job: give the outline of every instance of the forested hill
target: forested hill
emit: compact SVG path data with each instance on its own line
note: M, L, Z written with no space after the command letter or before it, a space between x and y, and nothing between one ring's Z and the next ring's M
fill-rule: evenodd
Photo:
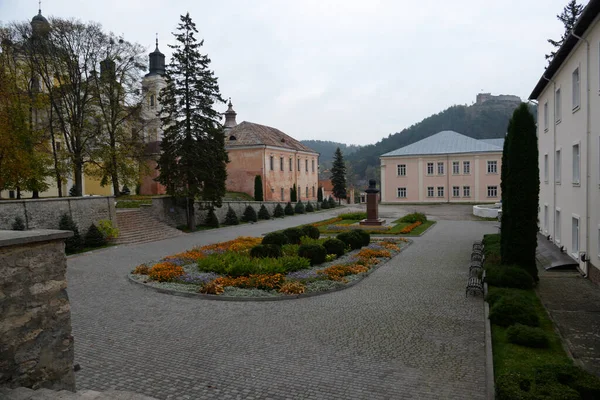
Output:
M357 151L361 147L357 145L347 145L343 143L334 142L330 141L312 140L301 140L301 143L320 153L319 160L319 164L328 164L332 162L334 153L338 147L339 147L342 152L344 157Z
M423 139L444 130L451 130L478 139L501 138L505 136L509 120L514 110L520 103L514 102L489 100L483 103L469 106L455 105L439 113L426 118L420 122L385 138L375 144L362 147L357 151L349 155L345 155L346 160L350 162L352 172L351 181L360 182L369 179L379 179L379 156ZM532 108L532 111L536 117L536 110Z

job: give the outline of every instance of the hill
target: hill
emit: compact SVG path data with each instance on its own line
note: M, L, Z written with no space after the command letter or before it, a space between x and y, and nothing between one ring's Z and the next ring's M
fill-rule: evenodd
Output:
M301 143L320 153L319 162L321 164L329 164L333 161L333 157L334 153L339 146L341 150L345 157L346 156L355 152L361 147L357 145L347 145L343 143L334 142L330 141L314 140L301 140Z

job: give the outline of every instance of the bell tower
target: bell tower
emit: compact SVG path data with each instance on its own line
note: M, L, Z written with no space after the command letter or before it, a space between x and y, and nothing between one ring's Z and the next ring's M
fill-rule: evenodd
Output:
M158 45L158 35L157 33L155 50L149 54L149 71L142 80L143 105L142 110L142 117L144 125L144 140L146 143L159 142L162 140L162 130L159 115L161 108L159 102L160 90L167 85L164 78L165 70L165 55L160 52Z

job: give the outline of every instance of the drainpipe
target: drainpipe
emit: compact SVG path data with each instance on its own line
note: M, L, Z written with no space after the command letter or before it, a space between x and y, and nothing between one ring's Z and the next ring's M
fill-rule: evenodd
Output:
M586 237L585 252L587 256L586 258L589 260L588 250L590 249L590 233L589 235L590 227L589 197L590 177L590 162L591 140L591 116L590 93L590 44L588 40L577 35L572 30L571 35L580 40L586 42L586 111L587 115L586 122L586 177L585 192L586 214ZM587 278L588 270L587 261L584 261L584 267L585 269L584 274ZM579 254L583 253L580 249Z
M553 179L552 187L553 191L553 197L552 220L554 221L552 229L553 235L552 234L553 241L556 245L556 179L556 175L555 177L556 169L556 131L557 127L556 122L556 85L555 81L547 77L543 73L542 78L549 82L553 83L553 95L554 100L552 104L553 106L552 120L550 122L554 124L553 129L553 151L552 155L554 170L552 173ZM562 155L561 158L562 161Z
M447 193L448 201L446 202L450 203L450 178L449 180L450 173L449 158L449 154L447 154L446 171L445 170L447 177Z

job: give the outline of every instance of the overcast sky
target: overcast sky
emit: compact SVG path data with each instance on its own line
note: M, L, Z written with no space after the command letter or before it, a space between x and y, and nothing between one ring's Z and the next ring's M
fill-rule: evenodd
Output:
M547 38L558 38L564 29L556 17L568 0L417 0L360 0L231 0L225 1L209 0L42 0L43 16L77 17L83 21L99 21L106 30L124 35L127 40L140 43L153 51L155 32L159 34L161 52L170 55L167 44L173 42L172 34L182 14L189 12L205 42L204 50L210 57L224 97L231 97L240 122L244 120L276 127L298 139L332 140L350 144L370 144L456 104L472 104L477 93L514 94L526 100L546 66L544 56L550 49ZM38 0L0 0L0 21L27 20L37 14Z

